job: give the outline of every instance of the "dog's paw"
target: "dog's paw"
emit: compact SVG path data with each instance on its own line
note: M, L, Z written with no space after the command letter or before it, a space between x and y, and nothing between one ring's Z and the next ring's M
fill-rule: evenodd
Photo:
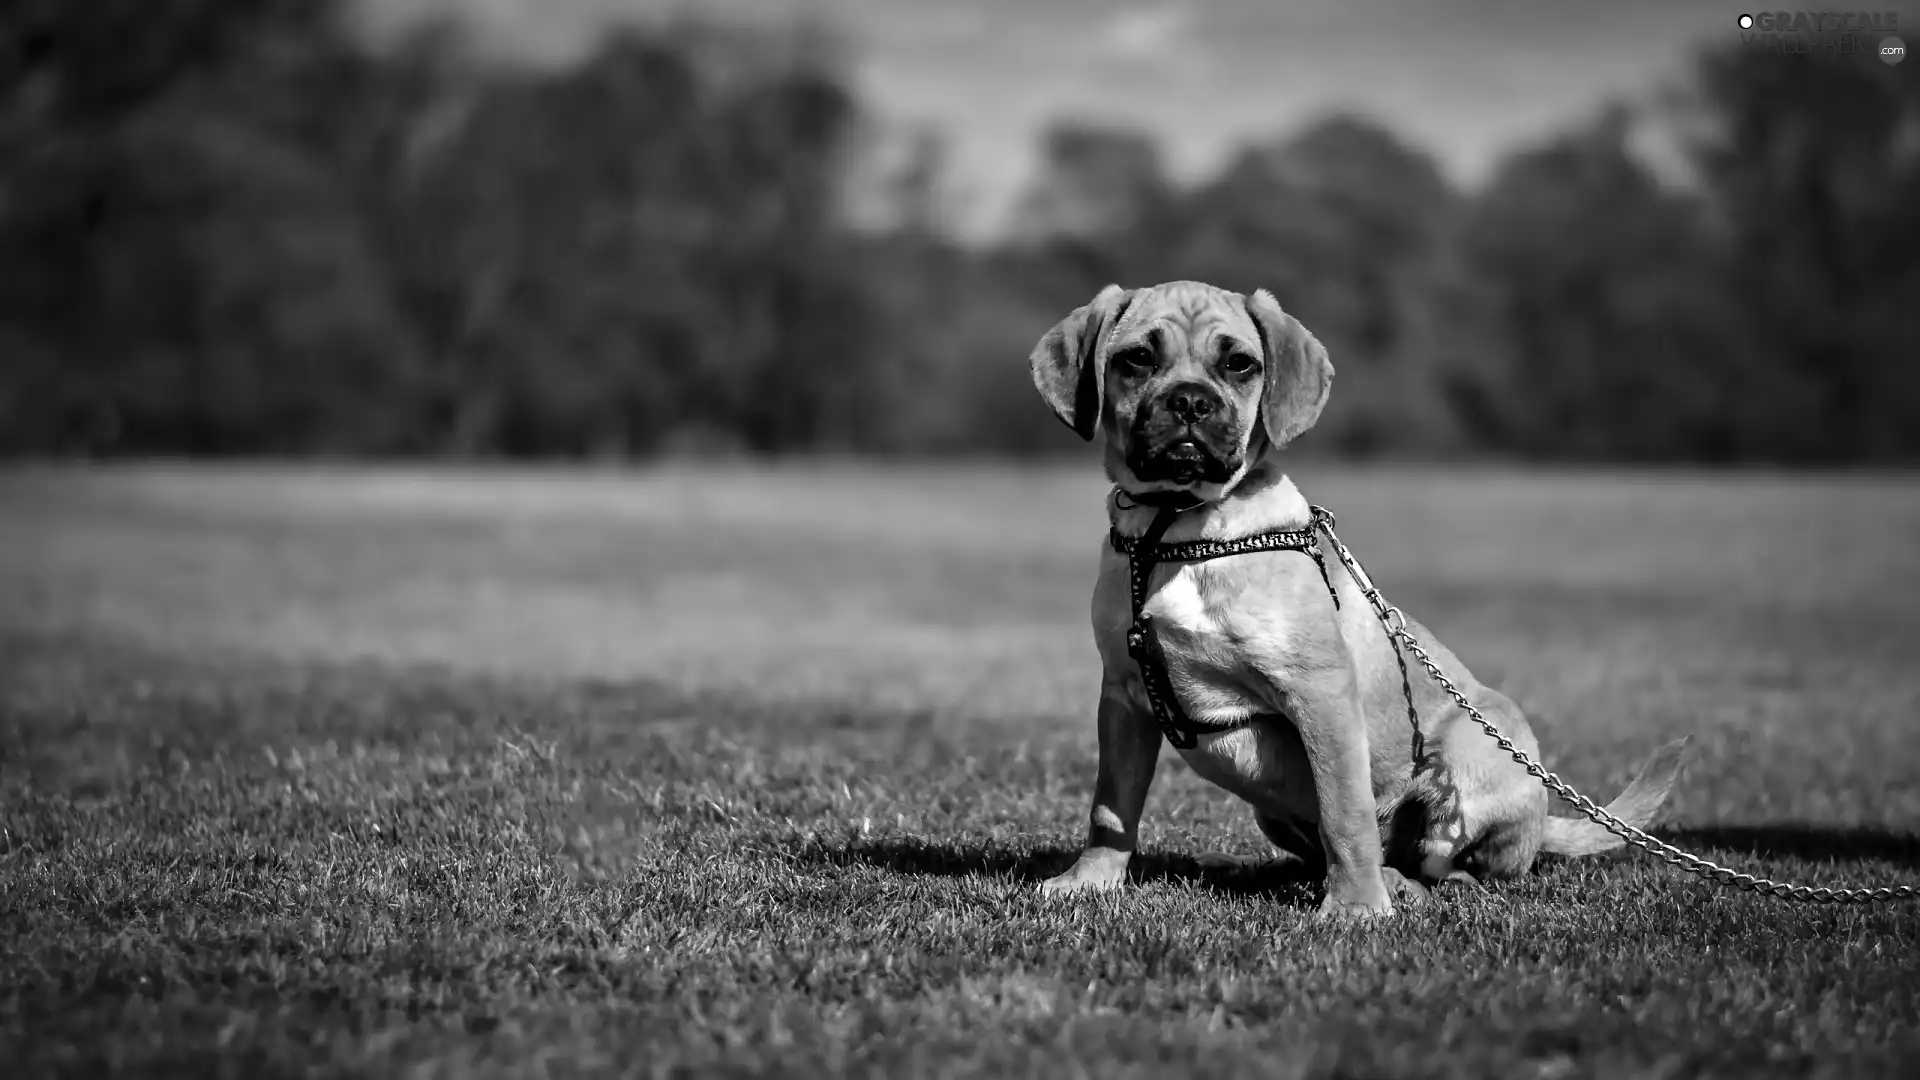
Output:
M1232 870L1256 868L1265 864L1266 860L1229 854L1215 851L1201 854L1195 860L1199 867L1206 870Z
M1118 889L1125 883L1127 860L1124 856L1114 858L1113 853L1084 853L1066 872L1045 881L1039 886L1042 896L1065 896L1088 892L1104 892Z
M1394 911L1392 883L1410 884L1397 872L1384 867L1376 875L1330 876L1327 883L1327 893L1317 913L1319 920L1351 920L1390 916ZM1419 889L1418 898L1424 898L1427 890L1414 884ZM1403 892L1403 897L1413 902L1419 901Z
M1395 910L1391 900L1371 901L1348 901L1329 895L1322 902L1315 916L1319 921L1358 921L1392 916Z
M1045 897L1060 897L1086 893L1110 892L1120 889L1125 883L1124 873L1116 875L1096 874L1083 874L1070 871L1040 883L1039 891Z
M1383 868L1381 874L1383 883L1394 900L1406 905L1417 906L1430 902L1432 898L1429 888L1417 879L1407 877L1392 868Z
M1437 883L1437 887L1453 889L1465 889L1477 891L1483 891L1488 887L1481 880L1466 870L1460 869L1454 869L1449 872Z

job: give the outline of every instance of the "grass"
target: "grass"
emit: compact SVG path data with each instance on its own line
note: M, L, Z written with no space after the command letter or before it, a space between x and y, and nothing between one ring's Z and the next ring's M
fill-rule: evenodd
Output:
M1547 866L1525 880L1356 929L1313 922L1314 885L1277 870L1202 870L1200 851L1263 852L1247 811L1164 756L1132 888L1108 898L1044 903L1034 886L1073 858L1092 785L1094 659L1085 626L1102 487L1083 469L786 467L713 473L411 472L157 467L0 476L0 1048L24 1075L927 1075L1598 1076L1901 1075L1920 1049L1920 904L1835 910L1728 893L1638 856ZM1383 587L1532 712L1550 767L1605 798L1661 740L1697 734L1664 834L1745 868L1817 882L1920 882L1919 486L1909 479L1307 468L1300 477Z

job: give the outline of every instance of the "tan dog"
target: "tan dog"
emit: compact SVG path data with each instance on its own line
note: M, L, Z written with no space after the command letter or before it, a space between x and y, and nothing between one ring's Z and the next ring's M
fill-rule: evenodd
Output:
M1298 549L1156 565L1147 581L1143 612L1152 622L1172 692L1197 733L1195 746L1179 751L1195 772L1251 804L1261 830L1283 851L1325 870L1323 914L1391 912L1393 894L1424 896L1420 881L1473 881L1525 873L1541 851L1579 856L1618 847L1621 842L1591 822L1548 817L1548 792L1477 727L1416 665L1410 669L1416 732L1394 646L1352 576L1332 560L1324 577L1316 560ZM1248 297L1192 281L1130 291L1111 285L1048 332L1031 354L1033 381L1056 415L1085 439L1104 432L1110 520L1119 537L1140 538L1159 511L1145 503L1183 491L1204 502L1174 519L1162 542L1229 539L1310 527L1309 505L1281 468L1278 451L1314 424L1328 398L1333 372L1323 347L1263 289ZM1097 713L1099 757L1089 837L1075 865L1042 886L1049 894L1122 884L1163 737L1127 639L1132 620L1128 557L1103 544L1092 623L1104 671ZM1457 657L1411 621L1408 625L1466 696L1520 748L1537 758L1537 743L1521 711L1506 696L1477 682ZM1646 823L1666 799L1684 741L1665 747L1609 810L1637 826Z

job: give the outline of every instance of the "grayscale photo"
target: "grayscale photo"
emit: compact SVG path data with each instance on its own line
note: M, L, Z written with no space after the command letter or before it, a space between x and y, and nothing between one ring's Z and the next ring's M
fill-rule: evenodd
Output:
M730 1077L1834 1078L1912 1076L1920 1056L1920 61L1920 6L1762 10L1695 0L16 0L0 6L0 1057L12 1077Z

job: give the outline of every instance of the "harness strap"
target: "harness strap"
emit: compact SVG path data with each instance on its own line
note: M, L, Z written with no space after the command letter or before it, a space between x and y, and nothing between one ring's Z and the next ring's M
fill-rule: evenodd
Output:
M1416 764L1424 758L1425 750L1424 734L1421 729L1407 661L1395 624L1384 615L1379 615L1387 638L1393 649L1402 679L1403 693L1407 706L1407 714L1413 734L1413 754ZM1384 605L1384 598L1380 597L1378 590L1360 568L1357 562L1345 562L1352 557L1334 532L1335 519L1331 512L1320 506L1314 504L1310 508L1311 520L1310 528L1323 532L1337 553L1346 564L1369 601ZM1399 617L1399 628L1404 631L1404 615Z
M1164 561L1195 562L1259 551L1300 551L1313 557L1337 610L1340 605L1313 528L1273 532L1225 541L1206 540L1175 544L1161 544L1161 539L1183 509L1172 505L1161 506L1145 533L1137 539L1122 536L1117 530L1110 531L1110 542L1115 551L1129 558L1131 605L1134 622L1127 635L1128 652L1140 670L1145 691L1157 723L1170 744L1179 750L1195 747L1200 732L1230 729L1240 725L1197 725L1184 714L1175 695L1162 651L1150 617L1144 613L1151 573L1156 564Z
M1170 744L1179 750L1197 746L1197 734L1178 705L1160 646L1149 617L1143 613L1150 575L1155 564L1160 540L1180 512L1170 505L1160 509L1137 546L1129 553L1131 605L1134 622L1127 635L1128 652L1140 670L1145 691L1157 723Z

